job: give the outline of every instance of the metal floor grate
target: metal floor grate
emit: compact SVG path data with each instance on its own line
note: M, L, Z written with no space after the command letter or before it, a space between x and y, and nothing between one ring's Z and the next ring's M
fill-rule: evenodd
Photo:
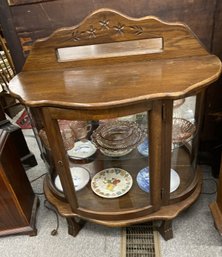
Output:
M141 224L135 225L128 227L122 229L122 250L121 257L158 257L160 256L159 247L159 243L158 232L153 229L153 224L151 223L144 223L146 224Z

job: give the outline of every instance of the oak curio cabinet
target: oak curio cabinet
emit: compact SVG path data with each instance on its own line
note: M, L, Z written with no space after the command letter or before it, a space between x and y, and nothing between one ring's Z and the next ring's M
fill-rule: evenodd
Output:
M70 234L76 235L81 226L80 219L110 226L123 226L155 220L162 221L159 230L166 240L172 237L171 222L179 213L188 207L197 199L201 189L201 172L197 164L198 134L201 122L202 103L206 87L219 77L221 70L220 60L215 56L208 53L188 27L179 23L166 23L153 16L137 19L128 17L112 10L102 9L91 14L77 26L58 30L49 37L35 42L22 71L10 83L10 92L27 107L35 125L35 130L42 147L42 155L49 167L49 171L44 183L44 191L47 199L67 221Z

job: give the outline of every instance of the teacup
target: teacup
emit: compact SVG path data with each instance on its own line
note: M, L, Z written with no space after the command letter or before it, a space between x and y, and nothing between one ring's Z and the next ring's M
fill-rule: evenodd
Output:
M86 121L72 121L70 124L70 128L72 129L75 139L78 140L85 139L87 136L92 127L91 124L90 124Z
M60 130L62 137L64 145L65 150L69 150L73 148L75 143L75 138L71 129L72 128L62 128ZM44 129L41 129L39 132L39 136L42 141L44 146L49 150L50 150L50 148L48 140L46 133Z
M59 126L63 141L65 150L69 150L73 148L75 143L75 139L76 139L72 129L71 126L70 127L72 121L66 120L59 120L58 122Z
M87 121L78 121L62 120L58 120L58 122L63 141L65 150L70 150L74 147L75 143L75 141L83 139L87 137L88 133L91 129L91 124L88 124ZM45 146L49 149L50 149L47 136L45 131L42 129L41 131L40 129L39 135Z

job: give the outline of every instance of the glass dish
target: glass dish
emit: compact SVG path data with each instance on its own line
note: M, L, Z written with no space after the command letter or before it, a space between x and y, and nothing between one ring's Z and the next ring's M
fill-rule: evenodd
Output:
M194 124L187 120L182 118L173 118L173 122L172 137L172 143L180 143L190 139L193 135L196 130L196 126Z
M110 156L122 156L129 153L131 151L139 144L144 140L145 136L145 132L141 130L137 123L133 122L125 121L121 121L117 120L119 121L114 121L108 122L99 126L93 133L91 137L93 142L96 146L96 147L100 149L103 154Z

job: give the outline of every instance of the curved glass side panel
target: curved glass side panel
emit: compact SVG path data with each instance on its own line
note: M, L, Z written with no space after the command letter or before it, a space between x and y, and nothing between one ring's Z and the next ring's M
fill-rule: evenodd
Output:
M186 193L187 189L192 187L196 183L194 183L196 172L196 158L195 145L197 129L197 125L195 119L196 96L192 96L174 101L173 117L172 126L172 139L171 160L170 183L170 187L171 199L179 197Z

